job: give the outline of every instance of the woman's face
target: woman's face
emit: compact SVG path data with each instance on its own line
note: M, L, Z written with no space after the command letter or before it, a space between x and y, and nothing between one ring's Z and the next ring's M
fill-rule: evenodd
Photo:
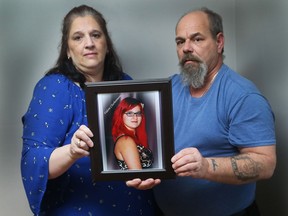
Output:
M139 106L137 106L132 109L127 111L123 114L123 121L126 127L130 130L135 130L140 124L142 120L142 115L141 110Z
M108 51L107 46L106 38L102 30L97 22L91 15L88 15L83 17L76 17L72 22L70 30L68 37L68 47L67 54L68 58L72 58L73 63L78 70L86 77L87 81L101 81L104 69L104 65L105 57Z

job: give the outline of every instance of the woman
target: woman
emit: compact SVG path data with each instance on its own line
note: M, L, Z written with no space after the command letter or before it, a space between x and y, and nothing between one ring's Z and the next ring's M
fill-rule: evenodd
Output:
M35 215L118 215L154 215L154 201L150 191L140 191L126 186L124 182L100 182L92 183L90 169L89 148L94 145L90 138L94 135L87 126L85 95L83 90L84 82L97 82L105 80L122 80L131 79L128 75L122 72L121 66L106 28L106 22L100 13L90 7L84 5L73 8L63 19L61 49L56 65L39 81L35 87L32 99L27 112L23 117L23 147L21 163L22 178L26 193L31 209Z
M138 169L147 168L151 166L153 162L153 155L151 151L148 146L146 130L145 117L143 109L144 105L139 101L135 98L127 97L120 102L115 111L113 116L112 123L112 133L113 139L115 143L114 153L118 164L120 168L124 170L131 169Z

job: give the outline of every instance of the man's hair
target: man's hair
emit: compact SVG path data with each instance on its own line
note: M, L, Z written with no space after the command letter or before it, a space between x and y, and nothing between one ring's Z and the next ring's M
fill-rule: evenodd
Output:
M204 7L199 10L207 14L209 21L210 27L210 31L214 39L216 39L218 33L222 32L223 34L223 30L222 17L220 15L213 11L205 7Z

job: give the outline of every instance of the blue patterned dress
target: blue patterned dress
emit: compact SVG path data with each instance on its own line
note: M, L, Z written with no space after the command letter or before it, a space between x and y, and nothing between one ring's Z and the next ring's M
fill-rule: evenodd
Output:
M35 87L32 100L26 113L22 118L23 124L23 146L21 162L21 167L22 179L31 210L36 215L86 215L90 216L94 215L101 216L135 216L140 215L153 216L155 204L151 190L142 191L127 187L125 183L121 181L101 182L92 183L91 178L90 160L89 157L82 158L75 162L73 166L63 175L53 180L48 180L48 164L50 156L54 149L63 145L69 144L74 132L83 124L87 125L85 94L83 90L73 82L64 76L59 74L44 76ZM129 79L128 75L123 79Z

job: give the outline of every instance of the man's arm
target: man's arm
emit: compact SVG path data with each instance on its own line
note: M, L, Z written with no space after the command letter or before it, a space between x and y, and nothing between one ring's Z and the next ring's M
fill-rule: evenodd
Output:
M240 149L240 154L230 157L208 158L204 158L196 148L187 148L182 150L172 158L173 167L178 176L190 176L194 178L200 178L223 183L232 184L241 184L269 178L273 175L276 165L276 154L275 145L271 145L267 146L244 148Z

